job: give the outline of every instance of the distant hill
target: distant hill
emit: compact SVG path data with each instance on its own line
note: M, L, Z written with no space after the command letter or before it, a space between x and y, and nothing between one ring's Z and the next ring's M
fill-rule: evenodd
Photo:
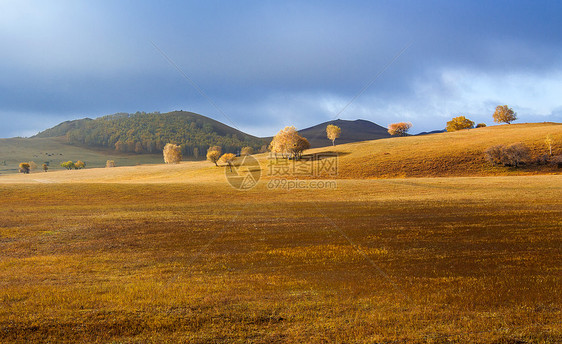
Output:
M326 122L307 128L300 130L298 130L301 135L309 140L312 148L331 146L332 142L326 137L326 127L331 124L339 127L342 129L340 138L336 139L335 143L339 145L340 144L379 139L391 137L386 128L372 122L365 120L343 120L339 119ZM267 138L268 142L272 139L271 137Z
M250 135L207 117L195 113L179 111L160 114L159 112L152 113L138 112L134 114L120 113L93 119L88 118L64 122L54 127L37 134L34 138L44 138L65 136L68 143L82 145L87 147L110 148L122 153L157 153L162 151L163 146L167 143L175 143L181 145L184 156L204 155L210 145L220 145L225 152L235 152L245 146L251 146L257 151L265 144L264 140Z

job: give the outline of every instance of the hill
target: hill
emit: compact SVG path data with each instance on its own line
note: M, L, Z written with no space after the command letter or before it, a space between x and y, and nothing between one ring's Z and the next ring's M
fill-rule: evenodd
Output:
M339 119L322 123L298 131L301 135L309 140L312 148L332 146L332 142L326 137L326 128L329 124L339 126L342 130L340 138L336 139L336 144L342 144L362 141L382 139L391 137L386 128L372 122L365 120L343 120ZM265 138L267 142L271 141L272 137Z
M225 152L236 152L246 145L258 150L264 145L264 140L250 135L212 119L195 113L180 111L175 111L163 114L156 112L152 113L138 112L134 114L120 113L93 119L88 118L64 122L54 127L37 134L34 138L45 138L65 136L68 143L90 147L113 149L122 153L160 153L164 145L169 142L181 145L184 156L202 156L210 145L220 145Z

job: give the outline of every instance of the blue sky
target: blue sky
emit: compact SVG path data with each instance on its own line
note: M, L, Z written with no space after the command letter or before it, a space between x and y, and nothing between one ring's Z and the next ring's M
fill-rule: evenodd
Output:
M477 122L493 123L491 117L496 105L509 104L518 114L521 122L562 121L562 2L556 1L235 1L44 1L2 0L0 4L0 137L29 136L65 120L106 115L119 112L188 110L208 116L258 136L272 135L287 124L302 128L332 119L404 49L409 47L338 117L344 119L367 119L384 126L397 121L413 122L413 132L441 129L452 116L464 115ZM202 96L158 50L152 43L164 52L208 97Z

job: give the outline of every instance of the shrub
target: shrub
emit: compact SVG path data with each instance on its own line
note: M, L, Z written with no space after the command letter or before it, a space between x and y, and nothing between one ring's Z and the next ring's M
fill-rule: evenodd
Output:
M507 146L501 145L495 146L488 148L485 152L486 159L495 165L513 166L516 167L520 166L522 164L529 162L530 158L530 149L525 144L521 143L515 143Z
M475 128L482 128L488 126L484 123L478 123Z
M47 163L43 163L42 166L43 171L46 172L48 171L48 165Z
M114 160L107 160L106 163L106 168L111 168L116 166Z

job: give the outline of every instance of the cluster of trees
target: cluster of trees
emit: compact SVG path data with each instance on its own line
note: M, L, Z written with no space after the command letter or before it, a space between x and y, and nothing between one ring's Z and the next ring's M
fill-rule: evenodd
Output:
M278 153L285 157L289 158L298 159L302 156L303 151L310 148L310 144L308 140L300 135L294 126L288 126L283 129L276 134L271 142L269 146L269 150L277 155Z
M480 123L475 126L475 123L464 116L458 116L449 121L446 126L446 130L450 132L459 130L466 129L486 127L486 123ZM509 124L517 119L517 114L510 108L506 105L501 106L497 106L493 115L494 122L499 123L505 123Z
M208 150L206 156L208 160L218 166L218 162L226 163L229 167L230 171L232 172L233 161L236 157L236 155L232 153L228 153L222 154L222 150L220 146L211 146ZM245 154L249 152L248 147L244 147ZM248 153L244 155L249 155Z
M82 169L86 167L86 165L83 161L79 160L75 162L71 161L63 162L61 163L61 167L62 167L69 170L74 169Z
M221 123L196 114L178 111L165 114L138 112L134 114L123 113L101 117L93 120L88 119L66 122L39 134L37 137L66 136L68 143L110 148L120 152L137 153L162 153L166 143L174 143L180 146L183 155L198 158L203 151L211 145L221 145L224 150L230 152L236 152L244 146L250 146L257 150L264 144L262 140L235 130Z

